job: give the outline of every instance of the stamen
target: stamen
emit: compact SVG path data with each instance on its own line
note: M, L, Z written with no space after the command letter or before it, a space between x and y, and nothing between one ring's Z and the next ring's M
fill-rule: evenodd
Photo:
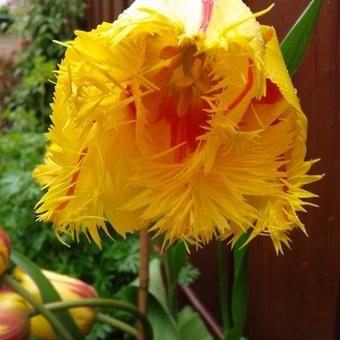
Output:
M211 19L215 0L201 0L202 2L202 19L200 27L199 31L200 30L201 32L205 32L207 29L209 25Z

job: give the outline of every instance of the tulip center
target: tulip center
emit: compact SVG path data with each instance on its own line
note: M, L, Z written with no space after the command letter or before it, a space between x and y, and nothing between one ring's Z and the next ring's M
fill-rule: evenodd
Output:
M210 89L212 85L212 81L209 75L210 74L209 67L205 65L205 58L204 54L198 54L195 46L190 45L183 47L178 47L168 46L162 49L160 56L162 62L166 61L166 65L159 68L150 78L153 83L159 87L159 90L143 97L142 101L148 117L148 130L155 146L160 152L173 148L174 159L170 160L179 163L183 161L196 150L200 143L199 137L205 133L208 123L209 115L206 110L210 107L204 99L204 92Z

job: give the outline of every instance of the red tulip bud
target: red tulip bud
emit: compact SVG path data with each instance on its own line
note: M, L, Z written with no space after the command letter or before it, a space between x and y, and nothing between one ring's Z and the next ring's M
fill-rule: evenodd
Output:
M94 288L87 284L79 280L63 275L54 272L43 270L43 272L58 292L63 301L68 301L86 298L94 298L98 296ZM95 319L96 311L94 308L86 307L77 307L69 310L71 315L82 332L83 334L87 334L91 329ZM56 337L48 322L41 315L31 318L31 336L35 336L43 339L52 340L56 339ZM22 286L33 294L37 300L42 301L42 299L38 288L30 277L20 269L16 268L14 272L15 277L19 280Z
M0 287L0 340L24 340L29 339L30 333L30 325L28 313L29 307L24 298L9 288L7 287Z

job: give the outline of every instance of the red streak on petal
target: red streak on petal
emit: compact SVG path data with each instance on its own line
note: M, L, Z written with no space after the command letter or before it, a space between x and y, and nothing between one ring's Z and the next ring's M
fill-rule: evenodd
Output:
M80 170L78 170L78 171L74 173L71 180L71 184L66 194L66 196L71 196L74 194L76 187L77 182L80 174ZM86 149L83 149L77 163L79 165L87 154L88 150L88 148L84 148ZM61 210L65 208L68 205L69 201L65 201L58 206L56 210Z
M280 100L282 97L281 93L277 85L273 83L270 79L266 79L266 83L267 91L266 96L258 100L256 99L253 100L254 105L255 104L273 104Z
M47 273L47 276L50 280L55 286L55 287L59 287L61 290L68 289L78 296L82 298L90 298L97 297L97 294L95 290L89 285L79 280L70 278L69 280L66 276L66 278L61 278L50 276Z
M287 173L288 169L287 170L287 166L288 165L284 164L278 168L279 173L280 172ZM283 185L282 189L283 191L283 192L287 193L289 189L287 185ZM280 158L285 159L285 155L283 153L281 156L280 154ZM285 179L288 177L281 177Z
M211 19L215 0L201 0L202 2L202 18L201 22L200 29L201 32L205 32L207 29L209 25Z
M280 172L287 172L287 168L286 164L283 165L278 168L279 173Z
M182 144L184 144L175 151L175 162L180 163L187 157L188 153L191 153L195 151L199 143L198 137L205 133L204 125L205 127L207 125L207 121L209 117L207 112L203 110L205 108L202 101L202 105L191 105L183 117L178 117L176 113L176 107L174 107L175 111L167 111L165 114L165 118L170 122L171 126L171 146L173 147Z
M137 113L135 102L131 102L127 107L128 108L127 112L130 118L136 121ZM125 93L122 94L122 100L129 98L132 96L132 91L130 86L128 86Z
M6 293L15 293L14 289L11 288L7 286L3 286L1 287L0 288L0 295L2 295Z
M253 63L252 61L249 61L248 72L248 77L247 82L241 93L239 95L231 104L229 104L226 110L226 113L230 111L236 107L241 102L251 89L253 85L254 81L254 74L252 69Z

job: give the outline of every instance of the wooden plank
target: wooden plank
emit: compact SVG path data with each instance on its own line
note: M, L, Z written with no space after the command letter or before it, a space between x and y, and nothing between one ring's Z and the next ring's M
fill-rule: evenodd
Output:
M94 28L95 26L93 11L94 1L96 0L87 0L85 4L86 7L85 12L86 23L86 27L88 30Z
M102 0L102 14L101 18L103 21L112 22L113 20L114 15L113 10L113 4L112 0Z
M86 18L86 26L88 30L92 29L94 28L104 20L103 13L103 5L102 0L86 0L86 14L85 12Z
M100 23L103 21L112 22L122 13L124 9L128 7L129 3L132 3L133 1L128 2L127 0L86 0L86 7L87 5L86 15L87 29L91 29L96 27Z
M298 232L292 234L293 242L291 251L287 250L284 256L275 256L269 240L259 239L252 244L250 259L250 308L248 322L248 334L250 339L273 340L333 340L338 295L339 253L339 230L336 221L340 222L339 215L339 195L336 199L339 183L336 174L340 167L339 146L336 137L339 132L339 84L336 80L336 76L339 72L339 65L336 61L339 56L339 2L335 0L324 2L324 7L312 42L305 59L304 63L294 79L301 100L302 106L309 120L308 158L321 158L320 162L312 169L313 173L327 173L326 177L321 181L313 185L309 188L321 196L317 201L321 208L309 208L308 213L303 218L309 234L309 238ZM304 0L294 1L294 7L289 0L278 1L271 13L258 20L276 26L281 38L310 1ZM271 5L272 0L249 0L248 4L255 11Z
M127 6L127 5L124 0L116 0L114 3L114 18L116 19L124 10Z

